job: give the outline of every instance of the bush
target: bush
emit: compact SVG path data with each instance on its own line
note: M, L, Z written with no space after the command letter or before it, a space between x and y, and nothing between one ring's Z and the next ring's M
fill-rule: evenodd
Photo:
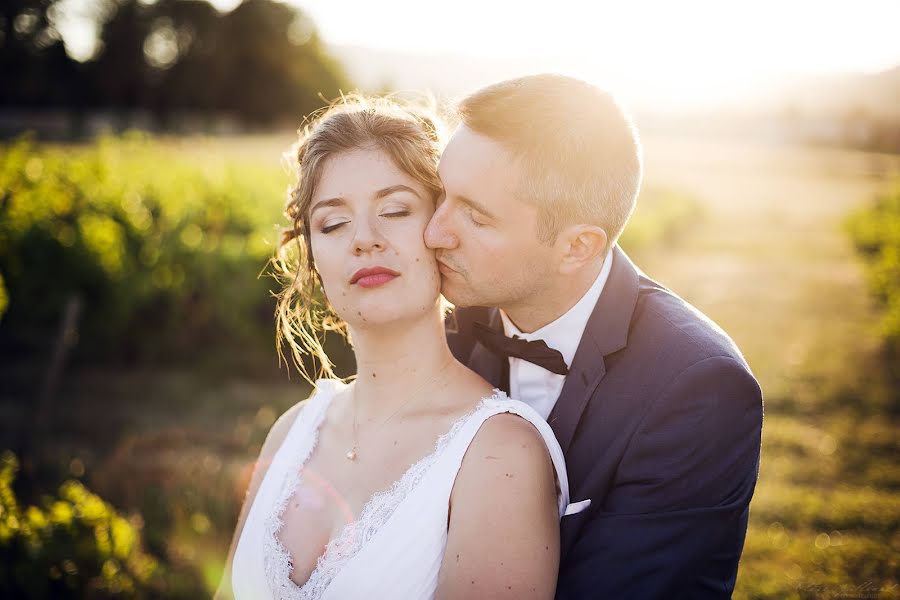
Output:
M68 298L80 297L84 308L77 354L83 358L176 358L195 355L226 341L230 347L274 347L274 301L269 295L273 280L258 276L265 267L276 239L287 175L275 166L269 170L212 160L207 164L190 164L186 158L167 155L164 146L134 133L120 138L106 138L88 147L39 147L27 136L0 151L0 268L5 294L0 287L0 308L8 300L1 340L5 347L28 351L46 348Z
M641 191L635 210L619 240L620 245L631 254L637 254L649 248L676 243L679 237L703 219L703 209L697 198L672 188L647 185Z
M900 356L900 182L898 182L889 193L879 196L872 206L854 213L849 219L847 225L856 247L867 263L870 290L884 308L885 313L882 322L882 334L890 355L894 357Z
M0 598L98 598L122 595L133 597L150 596L158 574L158 563L141 549L141 532L138 524L121 516L108 504L74 480L67 481L60 486L57 497L45 496L42 507L32 506L20 507L12 487L18 467L17 458L8 451L0 455L0 573Z

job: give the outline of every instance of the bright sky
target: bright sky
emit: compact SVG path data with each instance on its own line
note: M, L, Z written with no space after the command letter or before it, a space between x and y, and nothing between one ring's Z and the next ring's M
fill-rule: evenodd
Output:
M673 69L688 71L767 68L811 71L876 70L900 63L900 2L894 0L756 0L739 3L725 0L624 0L617 2L574 0L495 2L488 0L455 0L435 3L421 0L338 1L332 0L291 0L312 15L328 42L421 52L448 52L490 56L590 54L597 62L614 62L636 68L652 68L657 74Z
M873 72L900 64L900 0L759 0L740 2L721 0L624 0L616 2L581 0L526 1L456 0L433 2L426 0L289 0L312 16L327 43L396 50L422 54L460 54L491 59L534 57L558 70L649 96L659 93L671 101L688 103L725 100L751 92L761 84L788 80L797 75L856 71ZM236 5L238 0L212 0L224 11ZM91 0L68 0L74 4Z

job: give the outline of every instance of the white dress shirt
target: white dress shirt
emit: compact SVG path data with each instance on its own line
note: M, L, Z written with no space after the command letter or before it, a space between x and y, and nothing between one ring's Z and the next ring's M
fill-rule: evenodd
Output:
M550 323L531 333L522 333L512 322L501 308L500 313L505 334L510 337L514 335L529 341L543 339L550 348L560 351L566 364L570 368L585 328L604 287L612 267L613 254L610 250L594 283L576 304L564 314ZM561 392L566 376L554 373L532 363L516 357L509 357L509 375L510 397L520 400L531 406L546 420L549 416Z

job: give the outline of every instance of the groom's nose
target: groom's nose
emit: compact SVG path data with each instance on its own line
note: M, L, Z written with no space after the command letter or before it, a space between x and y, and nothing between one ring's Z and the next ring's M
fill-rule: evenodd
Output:
M449 210L448 202L444 201L438 206L426 228L424 234L425 243L428 248L435 249L451 249L458 247L458 238L451 228L452 220Z

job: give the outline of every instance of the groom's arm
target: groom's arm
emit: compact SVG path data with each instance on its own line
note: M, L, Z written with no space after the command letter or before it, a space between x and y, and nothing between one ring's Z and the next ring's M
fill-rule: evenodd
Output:
M616 473L614 486L601 506L589 513L561 567L557 591L557 599L596 598L730 598L747 524L748 510L758 473L762 420L762 398L758 383L740 362L728 356L703 359L678 375L649 410L629 444Z

